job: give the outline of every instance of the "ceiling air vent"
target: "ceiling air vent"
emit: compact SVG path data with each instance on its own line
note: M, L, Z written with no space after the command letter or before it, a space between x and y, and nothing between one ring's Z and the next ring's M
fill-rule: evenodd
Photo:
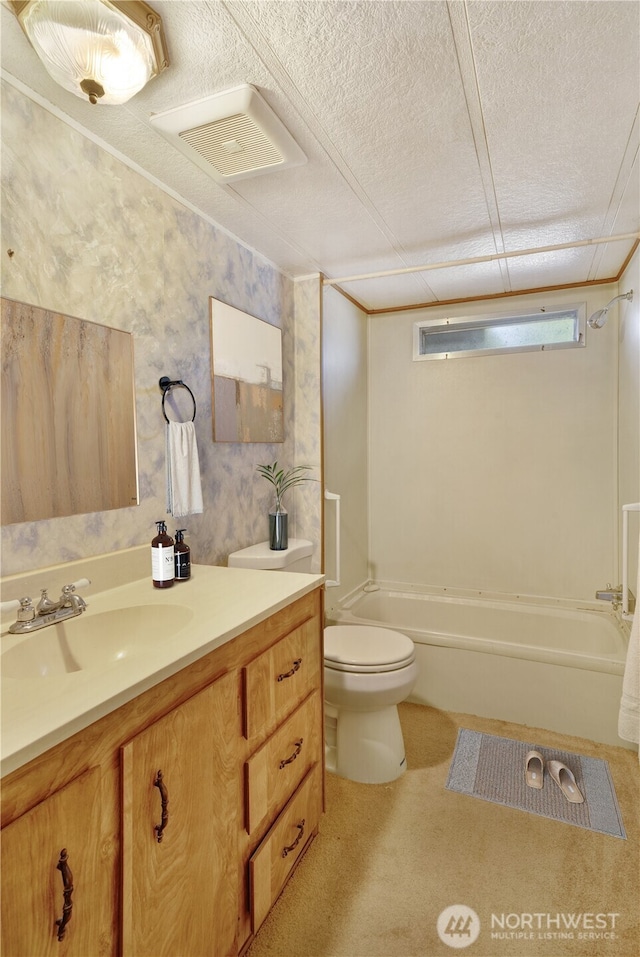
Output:
M219 182L226 182L251 177L305 163L307 158L279 119L254 87L245 84L196 102L151 116L151 124L193 162Z

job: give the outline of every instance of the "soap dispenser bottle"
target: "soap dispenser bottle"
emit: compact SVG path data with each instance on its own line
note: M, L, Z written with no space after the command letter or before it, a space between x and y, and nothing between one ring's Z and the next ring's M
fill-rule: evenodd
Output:
M177 529L175 535L175 581L184 581L189 579L191 573L190 552L190 548L184 541L184 533L187 529Z
M174 556L174 540L167 534L165 521L157 521L157 535L153 538L151 543L152 565L152 578L154 587L161 588L173 587L175 575Z

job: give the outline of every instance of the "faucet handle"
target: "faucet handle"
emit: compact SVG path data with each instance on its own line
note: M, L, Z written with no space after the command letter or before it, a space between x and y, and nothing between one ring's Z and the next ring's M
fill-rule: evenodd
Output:
M69 584L63 587L60 601L64 607L71 607L82 612L86 607L86 603L82 597L74 593L77 586L82 586L91 582L87 579L82 579L78 582Z
M22 600L12 599L0 602L0 612L3 613L13 611L19 608Z
M61 597L68 600L77 588L85 587L91 584L90 580L86 578L82 578L75 582L63 586Z
M73 591L77 588L81 588L89 586L92 582L87 578L82 578L70 584L63 587L63 593L66 594L70 593L67 590Z
M17 612L16 621L30 621L35 618L36 612L34 608L30 597L23 597L20 601L20 606Z

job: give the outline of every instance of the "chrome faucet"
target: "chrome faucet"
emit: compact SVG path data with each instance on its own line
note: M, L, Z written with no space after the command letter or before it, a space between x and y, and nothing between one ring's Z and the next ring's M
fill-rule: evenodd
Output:
M612 601L613 609L616 610L622 605L622 584L614 588L609 582L604 590L596 590L595 594L596 600Z
M89 579L81 579L80 581L64 586L58 600L54 601L49 598L46 589L42 589L40 599L35 607L30 597L25 597L19 600L19 606L15 622L9 627L8 632L15 634L25 634L79 615L86 609L87 605L83 598L75 593L75 588L90 584Z

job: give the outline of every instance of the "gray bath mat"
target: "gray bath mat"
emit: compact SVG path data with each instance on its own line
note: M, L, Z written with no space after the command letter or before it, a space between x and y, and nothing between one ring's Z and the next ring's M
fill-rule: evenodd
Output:
M607 761L559 750L490 735L460 728L446 786L447 789L624 839L626 835ZM531 749L539 750L546 762L555 759L561 761L574 773L578 786L586 800L581 804L570 804L545 769L543 789L536 790L526 786L524 772L526 756Z

